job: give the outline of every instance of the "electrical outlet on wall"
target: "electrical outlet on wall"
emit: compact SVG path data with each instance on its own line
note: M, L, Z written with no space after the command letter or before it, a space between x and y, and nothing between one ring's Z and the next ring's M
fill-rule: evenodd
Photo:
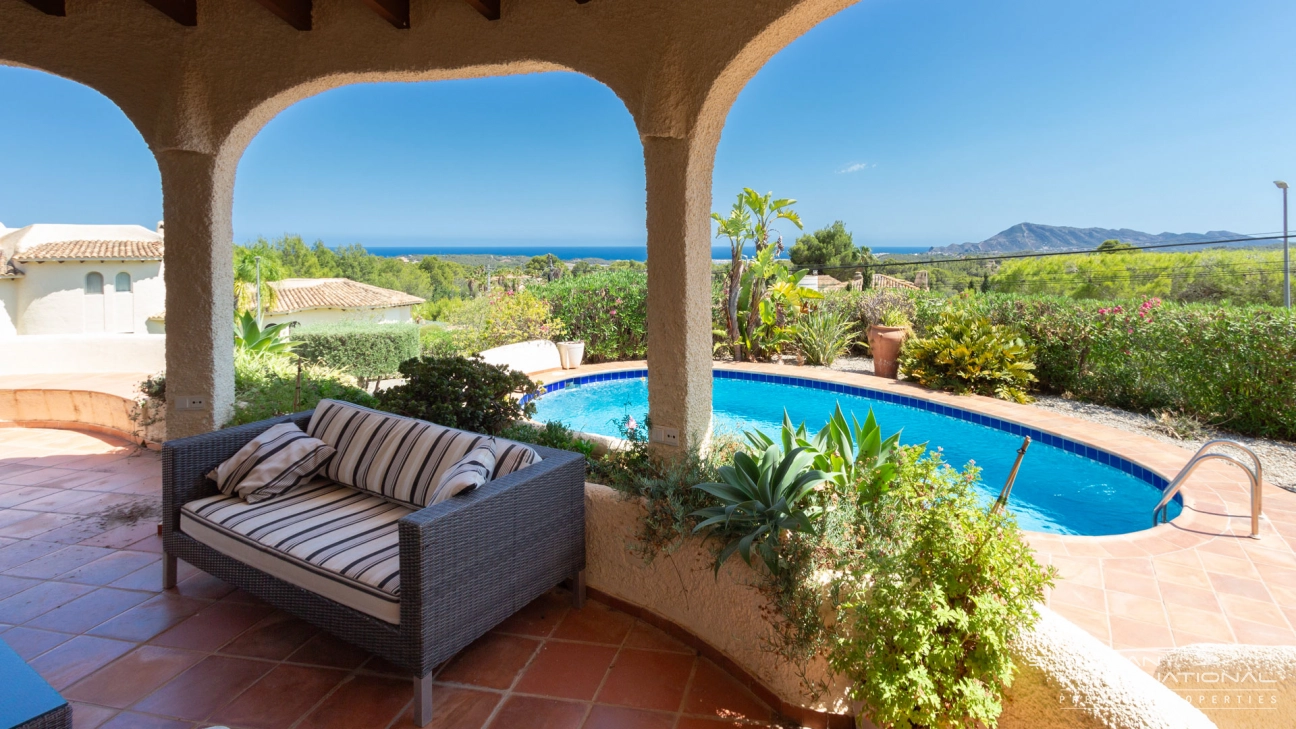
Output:
M202 410L206 408L208 403L208 397L197 395L192 395L188 396L181 396L177 397L176 408L181 411L194 410Z
M655 426L650 433L650 441L676 447L680 445L678 429Z

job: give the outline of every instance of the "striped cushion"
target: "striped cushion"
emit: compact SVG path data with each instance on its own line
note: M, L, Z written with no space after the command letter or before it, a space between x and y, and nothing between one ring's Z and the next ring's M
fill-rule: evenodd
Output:
M352 488L317 479L275 499L251 505L236 497L221 495L197 500L182 506L181 530L203 543L250 566L339 603L393 623L398 623L400 590L398 520L413 510Z
M438 503L467 489L479 487L488 481L494 469L496 442L494 438L486 438L443 473L428 505Z
M338 451L324 472L328 478L339 483L374 492L399 501L421 507L432 504L443 474L488 437L333 400L322 400L316 408L308 427L309 433L334 447ZM535 451L527 446L499 440L492 478L498 478L540 460Z
M249 503L255 503L278 495L291 488L310 481L336 451L321 440L309 436L294 424L284 423L270 427L244 446L234 455L208 474L224 494L240 496Z

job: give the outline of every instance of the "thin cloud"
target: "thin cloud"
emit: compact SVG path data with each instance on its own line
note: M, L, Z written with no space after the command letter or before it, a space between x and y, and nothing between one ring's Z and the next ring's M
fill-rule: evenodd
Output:
M870 168L876 167L876 163L871 164L863 162L857 162L849 165L838 171L838 174L848 174L858 172Z

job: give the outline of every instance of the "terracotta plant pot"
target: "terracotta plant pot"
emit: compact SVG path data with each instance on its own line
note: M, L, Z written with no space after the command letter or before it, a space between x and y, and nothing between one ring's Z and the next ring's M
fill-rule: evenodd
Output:
M902 327L890 327L873 325L868 330L868 340L873 357L875 376L896 379L898 370L898 356L902 346L908 335L907 329Z

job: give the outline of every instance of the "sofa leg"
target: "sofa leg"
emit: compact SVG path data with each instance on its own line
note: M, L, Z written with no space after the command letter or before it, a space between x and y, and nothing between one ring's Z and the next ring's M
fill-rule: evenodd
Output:
M414 676L413 680L414 684L414 696L413 717L415 725L421 727L429 726L433 717L433 706L432 695L433 675L430 673L423 677Z
M581 609L585 603L586 597L586 591L585 570L582 569L573 574L570 579L571 585L571 597L572 607L576 609Z
M177 583L177 557L164 552L163 559L163 567L162 586L164 590L175 588Z

